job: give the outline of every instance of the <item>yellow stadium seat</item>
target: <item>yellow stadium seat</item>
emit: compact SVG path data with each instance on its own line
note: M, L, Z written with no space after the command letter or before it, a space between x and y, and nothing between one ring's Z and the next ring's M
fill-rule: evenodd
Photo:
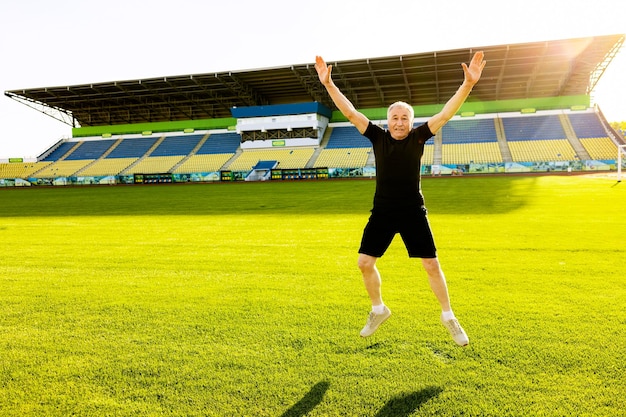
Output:
M7 179L21 178L26 179L33 176L32 174L46 167L52 163L49 162L33 162L29 163L4 163L0 164L0 178Z
M278 161L278 168L285 169L296 169L305 167L316 149L307 147L299 149L283 149L277 150L273 149L265 150L246 150L227 168L232 171L249 171L260 161L265 161L274 160Z
M79 176L102 176L117 175L137 160L137 158L112 158L106 159L106 158L98 161L78 173Z
M538 162L561 161L568 161L576 159L576 153L567 139L556 139L554 140L540 140L518 141L512 141L508 142L513 161L518 162Z
M220 168L235 154L203 154L199 155L194 155L190 157L183 163L175 169L174 173L184 173L207 172L215 172L220 170Z
M39 171L33 173L33 177L42 178L67 177L72 176L86 166L94 161L93 159L89 160L63 160L50 164L43 169Z
M612 160L616 159L617 155L617 147L611 139L607 137L603 137L601 138L581 138L580 140L584 147L587 151L592 159L599 160Z
M359 168L365 166L372 148L334 148L332 149L326 149L322 150L313 167L351 168Z
M448 144L442 144L442 164L454 164L487 163L502 162L502 157L499 146L497 142L478 142L480 143Z
M142 160L135 165L123 171L123 174L137 174L141 173L145 174L156 173L167 173L179 162L185 157L183 156L161 156L157 157L148 157Z

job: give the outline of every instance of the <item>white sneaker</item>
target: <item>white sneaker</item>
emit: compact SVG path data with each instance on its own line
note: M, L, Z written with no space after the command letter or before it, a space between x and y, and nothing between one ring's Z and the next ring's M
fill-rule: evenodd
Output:
M449 320L443 320L443 316L441 319L442 324L447 328L451 335L453 339L458 345L462 346L466 346L469 344L469 340L465 332L461 326L456 318Z
M377 314L372 311L369 314L366 325L364 327L361 331L360 334L361 337L366 337L370 336L377 330L379 326L383 323L391 316L391 311L386 305L384 308L384 312L380 314Z

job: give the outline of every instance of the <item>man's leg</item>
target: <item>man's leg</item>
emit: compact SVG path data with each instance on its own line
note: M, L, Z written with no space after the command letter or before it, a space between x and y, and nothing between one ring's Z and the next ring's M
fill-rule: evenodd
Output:
M429 279L429 283L433 292L438 300L442 310L441 321L443 325L447 328L455 342L461 346L465 346L469 344L469 340L465 332L454 315L451 308L447 286L444 274L437 258L423 258L422 263L427 273Z
M383 322L390 318L391 312L384 304L382 300L381 289L381 278L376 266L377 258L360 253L358 260L358 266L362 273L364 285L372 303L372 310L369 314L365 327L361 330L360 335L363 337L367 337L373 334Z
M358 259L358 266L362 274L364 284L373 306L375 306L383 304L381 293L381 278L376 265L377 258L361 253Z
M437 258L422 258L422 263L428 276L430 286L441 307L442 311L451 311L448 289L443 271Z

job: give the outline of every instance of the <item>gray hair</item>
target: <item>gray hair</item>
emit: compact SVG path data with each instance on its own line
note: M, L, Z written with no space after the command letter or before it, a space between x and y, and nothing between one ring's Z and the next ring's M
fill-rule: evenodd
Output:
M410 119L412 123L414 116L414 108L407 103L402 101L398 101L394 103L392 103L388 108L387 113L387 117L389 120L389 116L392 109L396 107L402 107L408 110L410 115Z

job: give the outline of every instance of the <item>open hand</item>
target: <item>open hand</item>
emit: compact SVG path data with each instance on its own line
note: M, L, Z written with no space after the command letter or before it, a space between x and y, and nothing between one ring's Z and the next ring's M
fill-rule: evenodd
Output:
M477 51L474 55L470 63L469 68L466 63L462 63L463 71L464 71L465 81L473 85L477 83L481 76L484 67L486 63L484 60L484 55L483 51Z
M326 86L332 82L331 75L332 69L332 65L327 65L324 60L321 56L316 56L315 68L318 74L321 83Z

